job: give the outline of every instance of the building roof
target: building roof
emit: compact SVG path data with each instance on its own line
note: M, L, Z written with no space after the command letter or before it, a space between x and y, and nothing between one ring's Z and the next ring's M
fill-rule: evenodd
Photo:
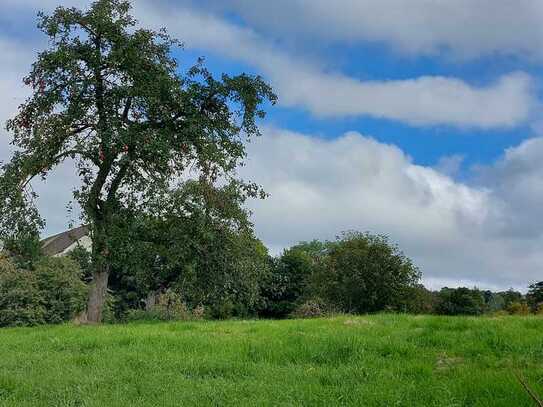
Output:
M89 235L89 230L88 226L84 225L52 236L46 238L41 241L43 253L47 255L52 256L62 253L65 250L71 246L83 237Z

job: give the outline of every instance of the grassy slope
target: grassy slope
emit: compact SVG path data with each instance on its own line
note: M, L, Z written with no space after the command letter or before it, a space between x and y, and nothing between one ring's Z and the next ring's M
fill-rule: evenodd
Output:
M92 327L62 326L0 330L0 406L61 406L311 405L494 406L533 406L512 373L519 369L534 389L543 396L543 318L460 318L378 315L366 317L342 317L314 320L202 322L121 325Z

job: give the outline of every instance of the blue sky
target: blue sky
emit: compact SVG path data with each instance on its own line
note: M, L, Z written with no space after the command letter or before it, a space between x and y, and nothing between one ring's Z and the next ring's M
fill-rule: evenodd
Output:
M267 106L268 115L262 123L263 137L248 146L247 166L240 170L240 176L257 181L272 195L268 200L250 202L256 232L274 254L297 241L316 238L330 239L343 230L354 229L389 234L421 268L427 286L475 285L491 288L523 287L543 276L543 219L540 208L543 197L543 117L541 111L543 68L543 1L477 0L438 1L424 0L277 0L273 2L193 0L134 0L134 13L143 26L166 27L172 35L185 42L185 50L174 51L184 70L202 55L213 74L247 72L261 75L273 86L280 100L276 106ZM9 117L26 94L19 81L38 50L44 46L43 38L33 26L37 10L51 11L55 5L87 7L87 0L3 0L3 13L0 17L0 50L4 56L0 88L5 97L0 104L0 119ZM63 207L77 178L68 162L51 182L34 186L41 193L40 206L48 222L44 234L63 231L68 221ZM0 161L9 158L9 133L0 133Z

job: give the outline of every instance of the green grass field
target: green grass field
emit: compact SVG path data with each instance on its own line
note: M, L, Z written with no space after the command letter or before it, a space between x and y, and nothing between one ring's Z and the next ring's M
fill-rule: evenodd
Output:
M33 328L0 329L0 406L185 406L246 405L255 406L277 405L440 406L533 406L533 402L514 376L518 371L534 391L543 397L543 318L525 317L476 318L390 315L363 316L308 320L196 322L114 325L80 327L68 325Z

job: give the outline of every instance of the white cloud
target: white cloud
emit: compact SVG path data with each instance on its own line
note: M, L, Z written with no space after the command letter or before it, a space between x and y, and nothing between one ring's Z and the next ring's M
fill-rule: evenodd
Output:
M435 168L438 171L449 176L453 177L458 174L461 168L463 161L464 163L465 156L460 154L454 154L452 155L444 156L440 158Z
M339 117L365 115L401 121L416 125L435 125L440 124L487 128L516 125L527 120L535 103L530 90L531 82L529 75L518 72L501 77L498 81L485 87L476 87L456 78L425 76L413 79L382 81L362 81L337 73L326 73L324 67L291 56L272 45L250 29L234 25L208 14L204 14L188 8L159 8L154 4L139 1L135 10L143 21L157 26L167 26L170 32L186 42L187 47L208 50L253 65L271 81L279 96L279 102L284 105L304 108L320 117Z
M506 196L495 196L501 186L491 185L472 186L458 182L434 169L414 164L408 156L395 146L381 143L353 132L332 140L323 140L311 136L274 129L266 129L264 136L250 145L248 165L244 168L242 174L262 184L271 195L270 199L251 203L257 234L276 252L301 240L333 238L340 231L350 229L366 230L390 235L421 268L427 282L434 286L440 282L450 285L452 281L485 287L524 287L529 282L541 277L540 271L543 267L543 254L540 249L543 239L540 235L529 241L508 234L506 230L490 230L489 225L499 216L507 215L502 204ZM528 216L536 217L539 211L531 207ZM518 153L522 155L524 149L520 147ZM540 177L539 188L543 185Z
M332 2L327 0L279 0L269 3L246 0L235 0L227 4L221 3L222 7L233 9L244 17L249 23L270 34L283 38L300 38L326 42L376 42L386 44L403 53L416 54L450 54L462 58L472 58L492 54L518 55L541 59L543 55L543 3L539 0L382 0L336 0Z
M496 202L493 219L489 226L493 233L497 233L515 238L529 240L543 237L543 220L541 216L543 197L543 146L543 137L536 137L525 141L515 147L507 149L503 157L494 164L489 166L483 166L476 168L479 176L479 183L489 186L492 190L493 201Z
M279 103L285 106L305 109L319 117L370 116L400 121L419 126L434 125L446 125L483 128L510 127L526 122L530 117L536 103L531 91L532 81L527 74L516 72L501 77L486 86L473 86L459 79L439 76L424 76L407 80L363 81L338 73L328 72L327 68L316 61L309 61L290 55L251 29L232 24L227 21L182 5L164 6L148 0L135 1L135 12L142 22L156 27L166 26L172 34L185 41L187 47L220 54L226 57L252 65L270 81L279 96ZM51 9L57 2L48 0L43 2L32 1L25 3L28 13L35 13L38 8ZM67 5L81 5L81 1L67 1ZM317 2L312 6L307 6L307 13L311 13L312 7L316 7Z

